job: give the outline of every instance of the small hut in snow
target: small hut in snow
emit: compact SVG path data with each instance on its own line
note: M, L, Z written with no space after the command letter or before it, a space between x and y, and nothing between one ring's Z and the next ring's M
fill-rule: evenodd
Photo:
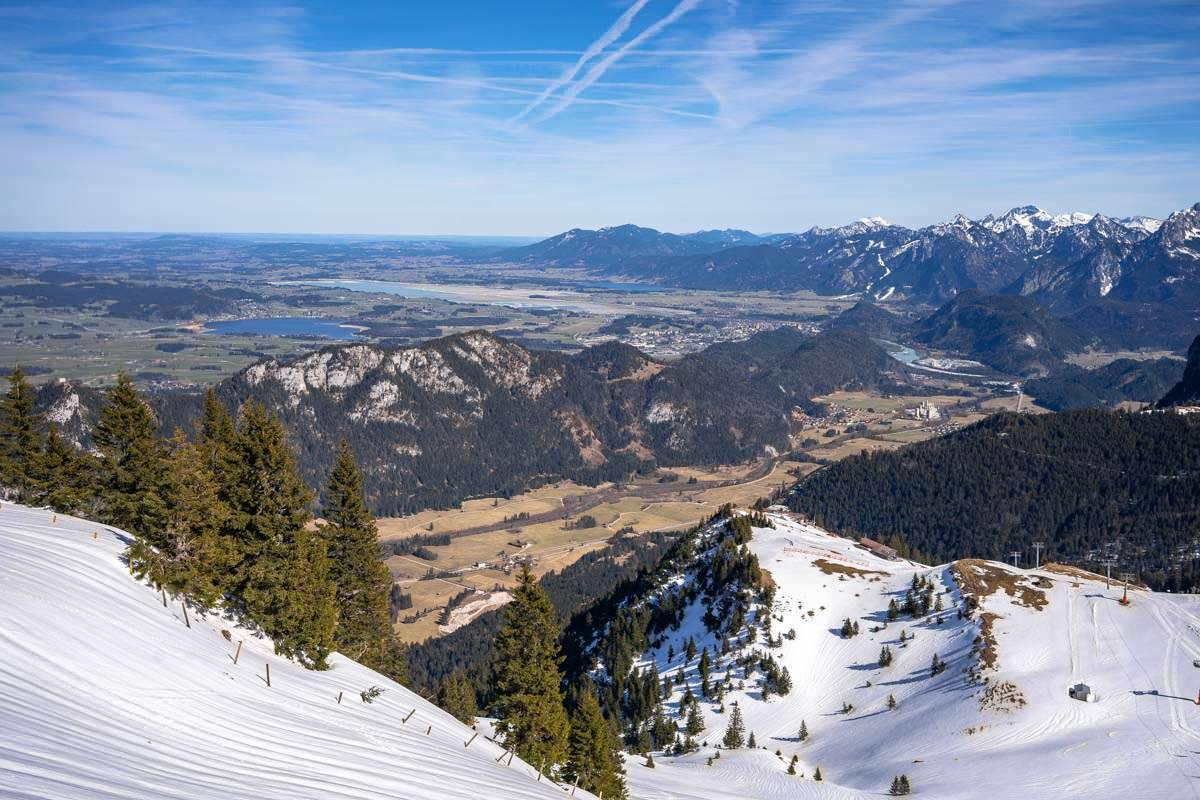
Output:
M1081 682L1074 685L1069 688L1069 696L1074 699L1084 702L1094 702L1096 698L1089 685Z

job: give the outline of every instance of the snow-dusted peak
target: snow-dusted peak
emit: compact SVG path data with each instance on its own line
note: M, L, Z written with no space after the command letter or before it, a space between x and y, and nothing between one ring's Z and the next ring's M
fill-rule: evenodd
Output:
M1133 216L1122 218L1117 220L1121 225L1134 230L1139 230L1149 234L1156 232L1162 224L1162 220L1144 216Z
M861 218L856 223L873 228L888 227L891 223L887 220L879 216L873 216Z
M1200 202L1192 207L1175 212L1168 216L1162 223L1157 232L1163 243L1168 246L1178 245L1200 238Z
M1057 227L1069 227L1079 225L1085 225L1091 221L1095 215L1084 212L1072 212L1057 215L1052 218L1053 225Z
M1001 233L1014 229L1019 229L1030 236L1036 232L1049 232L1089 223L1095 215L1083 212L1075 212L1052 214L1035 205L1028 205L1011 209L999 217L989 215L979 222L982 226L997 233Z

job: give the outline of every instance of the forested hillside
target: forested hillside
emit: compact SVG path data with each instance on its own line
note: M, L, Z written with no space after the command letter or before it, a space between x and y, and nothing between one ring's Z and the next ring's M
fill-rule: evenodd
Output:
M862 454L826 467L800 483L793 492L790 505L830 530L859 534L882 540L899 537L905 545L941 561L971 556L1006 560L1012 550L1030 559L1033 541L1045 541L1042 559L1096 566L1107 552L1115 556L1120 570L1132 571L1157 588L1177 589L1195 586L1199 564L1196 530L1200 530L1200 420L1186 415L1074 411L1042 415L999 414L957 433L892 452Z
M559 572L551 572L541 578L540 583L553 605L558 618L563 625L574 619L586 617L589 625L604 622L604 612L592 606L623 584L654 568L677 535L666 533L649 533L642 536L620 536L608 547L585 555ZM414 687L431 691L456 670L463 670L482 702L488 702L490 691L490 662L494 640L504 618L504 609L498 609L482 615L467 625L449 634L409 648L408 663ZM593 620L594 612L600 615Z
M472 496L510 495L563 477L583 482L624 479L636 470L683 464L736 463L761 456L768 448L785 449L793 407L811 408L811 396L838 388L892 385L905 370L868 337L849 331L814 336L786 327L664 364L624 345L609 342L574 355L529 350L509 340L480 331L433 340L416 347L391 348L360 344L327 348L296 359L262 362L215 386L216 395L231 412L250 402L265 404L280 416L307 484L316 491L331 466L333 447L347 439L363 471L368 502L376 513L388 515L453 504ZM48 413L78 441L87 441L94 400L62 383L46 395ZM178 425L190 433L200 405L199 396L174 394L149 397L165 437Z

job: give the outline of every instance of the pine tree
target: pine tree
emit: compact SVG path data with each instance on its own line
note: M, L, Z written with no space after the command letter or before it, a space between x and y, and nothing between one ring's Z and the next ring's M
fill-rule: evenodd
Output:
M880 667L887 667L893 662L893 654L891 648L887 645L883 645L879 656L878 663Z
M93 432L93 440L100 455L99 474L99 495L105 521L128 531L143 540L148 540L162 523L164 514L161 487L163 450L155 435L157 424L149 407L136 391L129 376L123 372L118 375L117 383L109 392Z
M326 669L326 657L333 649L333 636L336 623L335 588L329 574L329 563L323 538L316 532L302 528L286 532L281 539L271 541L248 569L243 597L248 615L261 626L274 642L276 651L314 669Z
M809 735L808 728L807 730L806 722L802 719L801 725L799 729L798 736L798 740L802 742L806 741Z
M604 719L594 692L588 686L582 693L579 705L571 721L568 748L568 756L564 771L567 780L577 781L580 787L595 794L613 798L625 798L624 770L619 753L620 745L609 723ZM547 759L547 764L555 763Z
M220 534L229 515L228 508L220 501L216 481L201 459L196 446L189 443L178 429L171 442L161 483L163 511L162 524L150 536L137 541L131 549L131 557L156 584L187 596L204 608L212 606L221 596L228 571L236 562L236 554L229 540Z
M894 778L888 793L893 796L906 796L911 794L911 785L907 776L903 774Z
M652 754L647 754L645 765L646 768L651 768L651 769L655 768L654 758Z
M889 710L893 710L897 707L897 702L893 694L889 694L887 698L887 706Z
M50 424L41 450L35 463L32 499L33 504L47 506L60 513L73 514L86 510L93 493L88 476L95 469L90 454L79 452L59 434L56 425Z
M40 415L35 412L34 404L35 392L19 366L15 366L8 377L9 389L0 402L0 487L10 488L19 500L27 502L35 491L37 463L41 448L40 438L43 421Z
M338 617L333 641L339 652L370 667L382 670L387 641L394 637L389 618L388 596L392 583L389 571L379 556L377 526L364 501L361 476L348 443L341 442L328 483L320 530L327 543L331 577L335 585Z
M931 667L931 676L935 676L944 671L946 665L944 661L940 659L938 655L935 653L932 658Z
M231 512L228 528L235 541L241 559L233 580L240 591L244 586L250 569L268 547L276 547L305 527L310 519L309 504L313 496L298 475L294 456L286 444L284 431L278 419L260 405L251 403L245 407L239 428L228 444L225 481L226 500ZM200 438L201 449L209 446L203 433Z
M229 462L235 478L230 481L230 523L239 561L233 579L248 616L272 638L279 653L296 657L311 668L324 668L327 655L333 648L333 635L337 619L336 588L330 576L330 565L324 536L307 528L311 495L298 474L294 456L286 444L283 429L277 418L260 406L252 404L245 409Z
M795 756L794 754L789 763L787 770L787 775L796 775L796 770L795 766L799 757Z
M685 724L685 731L688 736L696 736L703 732L704 728L704 723L699 711L697 704L693 703L690 707Z
M234 423L229 413L216 397L215 391L210 387L205 394L202 413L197 425L196 434L196 443L207 468L217 479L220 484L223 495L229 495L229 483L236 475L231 462L236 441L237 433Z
M738 705L734 704L728 725L722 741L723 745L728 749L736 749L742 747L744 743L744 735L745 729L741 711Z
M700 659L698 663L698 671L701 682L701 692L706 698L709 694L709 686L710 664L707 647L705 646L702 651Z
M886 615L889 621L893 621L898 618L899 613L899 609L894 598L892 598L889 602Z
M823 777L819 766L815 768L813 776L814 781L819 782L823 780Z
M477 714L476 695L465 674L461 669L456 669L442 680L438 695L438 705L457 719L467 725L473 725Z
M752 749L756 749L757 747L755 735L753 731L751 731L747 740L747 747Z
M505 609L503 624L494 644L496 678L495 682L497 722L496 731L503 741L528 763L554 765L561 762L566 751L568 724L560 690L558 628L552 604L526 565L522 570L513 600Z

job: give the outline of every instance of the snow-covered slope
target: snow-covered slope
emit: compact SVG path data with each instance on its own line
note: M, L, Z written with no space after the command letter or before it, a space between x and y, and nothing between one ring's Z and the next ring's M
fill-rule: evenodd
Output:
M151 798L293 800L325 798L491 799L564 797L563 793L517 759L496 763L502 748L480 736L465 746L474 732L416 695L356 663L334 654L327 672L311 672L273 654L270 645L222 618L191 616L189 629L178 602L164 608L159 594L130 578L121 560L123 533L93 523L6 504L0 512L0 798ZM360 693L374 685L385 690L373 703L361 702ZM244 642L236 666L232 660L239 642Z
M698 753L675 757L656 753L654 770L633 756L628 763L631 796L651 800L715 800L719 798L855 798L885 795L894 776L908 774L919 797L992 800L1003 798L1188 798L1200 796L1200 671L1191 664L1200 654L1200 603L1196 597L1133 591L1130 607L1119 605L1120 588L1088 574L1063 568L1020 570L990 562L964 562L934 568L877 557L849 541L775 513L773 530L756 528L750 547L776 584L772 634L796 633L769 651L791 672L792 692L762 702L757 673L746 679L738 668L722 714L702 700L706 725ZM643 667L653 660L664 677L684 668L697 695L696 659L684 664L683 643L689 635L711 650L718 640L705 632L698 602L659 646L644 655ZM914 576L931 579L945 610L916 621L905 614L887 623L888 600L902 602ZM707 766L724 733L733 701L737 700L760 749L727 751ZM1090 704L1069 698L1068 686L1086 681L1098 698ZM969 619L958 618L965 600L955 574L980 603ZM846 616L860 624L860 635L845 639L838 632ZM880 648L887 643L895 654L891 666L879 667ZM934 653L948 664L942 674L930 676ZM666 708L674 713L683 694L679 685ZM797 740L802 719L810 734L806 742ZM797 754L796 775L787 775L787 764ZM898 707L888 711L887 695L894 695ZM900 631L916 637L901 646ZM992 635L975 640L989 623ZM761 637L749 649L765 650ZM819 765L824 782L812 780ZM980 652L992 640L991 657ZM712 673L722 680L724 665Z

